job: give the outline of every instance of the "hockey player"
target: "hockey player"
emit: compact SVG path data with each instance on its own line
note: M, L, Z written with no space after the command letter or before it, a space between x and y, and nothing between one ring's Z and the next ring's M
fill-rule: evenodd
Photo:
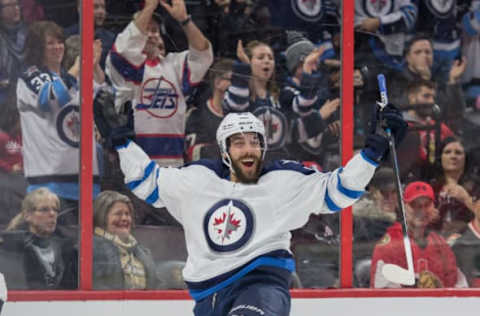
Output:
M184 227L188 256L183 275L191 295L196 301L194 314L200 316L248 315L283 316L289 315L290 305L289 285L291 273L295 268L290 246L290 231L300 227L306 223L311 213L334 213L352 204L362 195L376 168L388 151L388 143L385 136L372 134L367 137L365 148L348 162L346 166L329 173L322 173L305 167L293 161L275 161L263 167L263 162L267 146L264 124L251 113L231 113L225 116L216 133L222 160L201 160L181 168L160 168L132 141L126 137L130 132L128 126L119 126L106 120L104 110L113 107L112 97L102 92L95 100L96 123L100 131L117 149L126 184L136 195L157 207L165 206ZM406 132L406 124L397 109L389 104L384 111L385 125L391 129L399 143Z
M136 140L139 145L149 156L162 166L179 166L183 164L186 104L185 100L192 91L193 87L201 81L213 61L213 53L210 43L192 21L186 10L184 0L173 0L170 5L164 0L146 0L144 8L136 15L134 19L117 38L107 61L106 71L112 81L117 94L116 104L120 106L127 100L133 103ZM153 13L157 8L159 3L174 19L180 23L189 42L189 50L178 53L163 54L160 47L163 43L158 23L152 18Z

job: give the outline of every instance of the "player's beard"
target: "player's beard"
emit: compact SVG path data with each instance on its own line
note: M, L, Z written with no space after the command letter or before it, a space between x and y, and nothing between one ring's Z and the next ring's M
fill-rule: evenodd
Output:
M232 162L232 167L234 172L237 179L240 183L249 184L253 184L257 182L261 171L262 169L262 160L257 157L251 157L255 159L254 163L256 166L255 170L254 170L253 174L246 174L242 169L241 163L241 159L246 158L244 157L241 158L237 160L233 161Z

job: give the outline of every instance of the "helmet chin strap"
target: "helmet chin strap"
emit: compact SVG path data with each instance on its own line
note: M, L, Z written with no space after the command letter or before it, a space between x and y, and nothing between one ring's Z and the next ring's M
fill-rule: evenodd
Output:
M223 154L222 159L223 163L229 167L230 172L234 174L235 172L232 166L232 164L230 156L228 153L228 149L227 152Z

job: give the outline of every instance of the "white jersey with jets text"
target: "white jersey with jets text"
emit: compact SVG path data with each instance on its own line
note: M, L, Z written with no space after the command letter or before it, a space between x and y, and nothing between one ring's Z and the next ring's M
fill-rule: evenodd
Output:
M160 56L153 60L147 60L143 50L147 41L147 35L142 33L132 21L117 37L106 63L106 71L112 81L116 94L116 108L120 109L126 101L132 101L136 137L136 141L145 152L161 166L178 166L183 163L186 111L186 99L193 89L203 78L213 60L213 53L211 47L204 51L198 51L190 47L189 50L178 53L169 53L164 57Z

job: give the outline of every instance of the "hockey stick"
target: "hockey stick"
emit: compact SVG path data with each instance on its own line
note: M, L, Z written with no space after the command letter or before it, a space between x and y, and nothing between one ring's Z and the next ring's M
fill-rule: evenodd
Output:
M407 270L395 264L385 264L382 269L382 273L385 278L390 281L398 284L411 285L415 285L415 276L413 264L413 259L411 246L408 234L405 212L404 199L403 201L401 186L398 163L394 138L391 133L390 129L386 129L395 177L396 192L398 197L401 218L398 220L401 222L403 235L403 240L407 265ZM377 77L381 99L378 103L381 112L388 103L387 91L385 78L383 74L379 74Z

